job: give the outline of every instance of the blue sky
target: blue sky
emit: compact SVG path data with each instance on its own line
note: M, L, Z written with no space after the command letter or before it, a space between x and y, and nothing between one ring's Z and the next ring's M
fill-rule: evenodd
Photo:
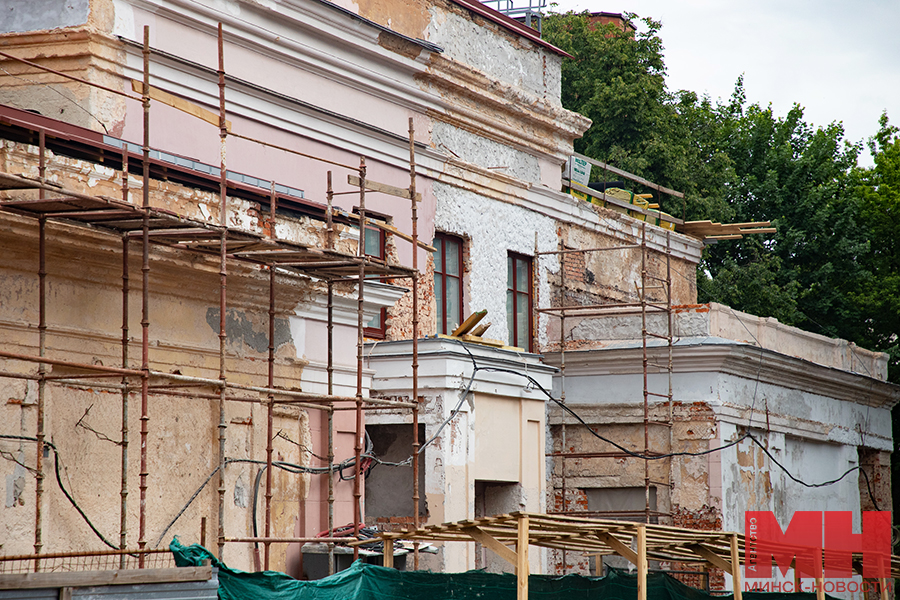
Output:
M886 108L893 124L900 125L900 35L896 31L900 18L900 0L857 0L848 3L831 0L757 0L753 2L726 0L557 0L557 10L632 12L661 21L670 90L687 89L716 98L730 96L739 75L744 74L744 86L749 102L771 103L776 115L783 116L795 102L804 107L805 120L819 126L842 120L848 140L864 141L877 132L879 116ZM859 158L862 165L873 164L866 148Z

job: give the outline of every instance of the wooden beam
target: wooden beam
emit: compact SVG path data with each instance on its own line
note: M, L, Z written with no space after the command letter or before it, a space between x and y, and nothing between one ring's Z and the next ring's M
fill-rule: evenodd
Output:
M734 600L742 600L742 591L741 570L739 556L738 538L736 534L731 534L730 539L731 559L733 586Z
M394 543L393 539L384 539L383 562L383 566L387 568L393 568L394 564L393 557L394 559L394 548L393 550Z
M193 581L206 581L212 578L212 566L201 567L186 567L159 569L134 569L103 571L67 572L13 574L0 574L0 589L26 589L45 588L86 587L106 585L123 585Z
M731 563L723 558L707 547L701 544L690 544L687 548L714 566L733 576L733 568Z
M637 581L638 585L637 596L637 600L647 600L647 587L648 583L647 579L648 573L647 550L646 526L642 524L637 526L637 568L638 574Z
M684 194L680 192L661 186L634 174L612 166L605 163L580 154L575 153L575 156L585 160L593 165L635 182L639 183L645 186L678 198L683 198Z
M410 199L409 189L389 185L376 182L366 179L366 189L373 192L378 192L406 199ZM352 175L348 175L348 184L357 187L361 184L358 176ZM421 193L416 193L416 201L421 202L422 198Z
M366 224L383 230L391 233L411 243L413 240L412 236L405 233L393 226L383 222L371 220L367 218L366 220ZM418 242L418 246L430 252L436 252L436 248L420 240Z
M451 334L451 336L456 337L466 334L478 324L487 314L487 310L482 310L470 314Z
M153 100L160 102L205 121L215 126L219 126L219 114L208 110L172 94L151 86L149 92L149 97ZM132 89L137 93L143 94L143 83L136 80L132 80ZM227 131L231 132L231 121L225 120Z
M462 530L484 546L490 549L500 557L512 565L517 567L517 553L502 543L494 537L478 527L473 527Z
M595 535L613 550L620 556L624 557L632 563L637 565L639 559L637 554L628 546L616 538L611 534L607 532L599 532Z
M823 559L823 553L822 549L817 549L816 556L817 564L814 569L817 573L815 578L816 592L817 600L825 600L824 582ZM881 600L887 600L887 598L883 595Z
M518 518L517 541L517 561L516 566L517 584L517 600L528 600L529 557L528 555L529 543L529 517L521 514Z

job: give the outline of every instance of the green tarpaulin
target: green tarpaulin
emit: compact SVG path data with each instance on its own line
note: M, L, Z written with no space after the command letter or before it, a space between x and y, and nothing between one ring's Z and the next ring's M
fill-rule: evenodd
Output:
M300 581L278 572L249 573L229 568L219 561L207 550L199 545L183 546L175 539L170 546L178 566L200 566L206 559L219 569L219 600L431 600L516 600L517 583L515 575L489 573L478 571L449 574L420 571L402 571L356 562L349 568L334 575L317 581ZM637 596L637 577L626 572L612 569L606 577L592 578L575 575L557 576L535 575L529 576L529 598L544 600L635 600ZM714 596L703 591L686 586L670 576L660 573L651 573L648 578L648 600L732 600L732 595ZM743 599L751 600L815 600L815 593L792 594L757 592L744 592Z

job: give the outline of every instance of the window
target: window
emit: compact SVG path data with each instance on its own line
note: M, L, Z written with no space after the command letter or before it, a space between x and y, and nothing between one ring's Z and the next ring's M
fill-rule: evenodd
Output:
M461 323L462 299L462 239L455 237L437 232L432 245L437 249L434 255L434 292L436 301L437 319L437 333L449 335Z
M385 235L383 230L370 226L366 226L364 237L364 253L368 256L384 260L386 255L385 246ZM370 321L364 329L364 335L371 338L382 339L386 338L386 308L381 308L379 314Z
M531 258L513 253L509 253L507 262L508 267L507 311L509 338L509 344L532 351L531 327L532 311L532 265Z

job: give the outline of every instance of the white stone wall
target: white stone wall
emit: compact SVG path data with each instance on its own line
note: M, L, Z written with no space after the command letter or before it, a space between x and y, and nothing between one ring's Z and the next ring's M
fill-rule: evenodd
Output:
M463 236L468 239L469 259L467 266L467 285L464 291L465 314L485 309L489 312L484 319L493 323L484 336L494 339L509 340L506 306L507 274L507 255L510 251L530 256L534 256L536 235L539 249L555 248L557 244L556 223L553 219L514 205L487 199L474 193L447 185L434 183L434 193L438 200L435 221L436 230ZM558 272L558 261L552 257L544 257L535 261L534 275L538 282L538 298L534 299L541 307L549 304L551 274ZM536 325L537 341L542 345L547 342L547 317L542 317Z
M486 35L484 21L452 12L433 9L435 15L427 30L428 40L442 47L446 56L480 70L489 76L526 90L560 106L561 72L561 57L555 53L537 48L529 41L513 41L505 35Z

